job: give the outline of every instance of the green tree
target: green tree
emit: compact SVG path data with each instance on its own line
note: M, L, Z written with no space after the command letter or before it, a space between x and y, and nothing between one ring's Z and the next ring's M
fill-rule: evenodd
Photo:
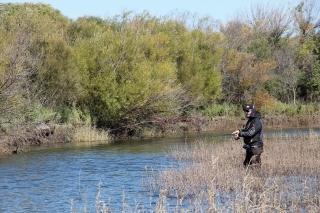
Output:
M180 94L179 86L176 81L176 68L170 57L167 43L170 37L157 30L159 23L157 19L151 17L147 14L130 18L129 14L123 14L125 16L107 20L102 25L99 19L88 17L77 20L79 35L85 35L77 38L74 46L76 52L78 67L81 74L81 83L85 92L81 103L88 107L93 118L99 123L110 125L114 125L120 122L127 122L132 123L158 113L171 113L179 108L177 96ZM82 32L86 32L88 28L95 29L91 35Z
M313 78L316 76L313 70L314 66L317 62L316 61L316 57L314 54L317 48L317 32L319 32L320 26L320 8L316 4L314 0L309 0L307 1L302 1L293 11L294 21L296 27L297 37L299 40L296 53L296 66L302 73L301 77L299 81L298 89L300 90L300 95L304 101L309 102L313 101L314 97L314 93L318 93L314 90L313 83Z
M41 58L42 63L37 72L32 76L33 84L33 93L38 95L42 104L49 107L53 108L61 106L71 106L77 102L78 97L81 92L80 87L80 81L78 72L75 63L74 58L73 51L70 46L68 46L66 42L60 39L48 39L44 41L38 41L36 46L37 52L41 52L41 55L37 55Z
M174 42L173 47L177 68L178 79L186 92L186 95L192 100L190 104L195 106L204 103L216 102L220 96L222 87L222 79L220 69L220 64L225 43L225 39L222 34L214 32L213 30L215 23L208 18L199 19L195 28L188 30L184 25L177 21L169 22L165 27L171 30L170 34Z

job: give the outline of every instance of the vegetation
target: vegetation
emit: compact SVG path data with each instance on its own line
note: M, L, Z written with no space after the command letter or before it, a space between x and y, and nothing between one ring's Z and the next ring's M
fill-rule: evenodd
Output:
M145 180L146 190L153 192L151 196L159 197L157 203L147 206L128 206L124 199L121 211L126 212L262 212L319 212L320 206L319 187L320 163L318 159L320 151L319 134L310 130L309 134L294 134L288 135L279 133L265 137L264 151L262 155L262 163L260 168L254 165L244 168L242 163L245 157L245 152L236 140L231 139L226 141L217 143L212 139L205 139L194 141L188 146L176 147L169 156L173 161L172 165L157 172L149 172L149 179ZM117 212L110 202L102 200L99 187L95 208L97 212ZM72 212L79 212L74 207L75 202L72 202Z
M179 212L300 212L304 211L311 212L318 212L320 207L318 193L319 187L317 183L319 179L319 162L315 159L319 158L319 135L311 130L309 136L289 135L278 135L266 137L264 151L262 155L262 164L260 168L253 165L246 169L243 168L244 153L238 141L232 140L217 144L210 141L198 141L187 148L178 148L173 151L173 158L177 161L176 166L162 171L159 176L152 181L155 191L163 199L159 201L160 212L170 212L165 200L174 198L178 200L175 210Z
M110 136L107 131L103 131L100 129L96 129L96 127L92 127L91 125L86 125L88 126L82 126L80 127L75 129L73 135L73 140L71 141L78 142L86 142L103 141L108 141L110 138Z
M292 117L296 115L317 116L320 110L320 12L315 0L306 0L297 5L282 5L277 8L266 5L252 5L251 13L239 15L226 23L220 23L211 17L196 17L187 13L158 18L147 13L137 14L129 12L104 19L96 17L80 17L74 22L49 5L28 3L20 4L0 4L0 133L1 145L4 140L18 152L17 141L22 143L31 138L39 143L39 137L50 138L51 130L36 129L35 135L30 135L30 128L39 123L66 124L66 128L59 132L60 141L73 140L104 140L111 135L122 136L160 135L171 124L190 122L200 125L199 115L211 118L240 116L242 103L254 103L264 115L278 116L283 115ZM299 211L319 212L318 164L319 136L311 132L308 138L289 137L267 138L261 171L254 169L245 171L239 164L242 160L241 149L232 141L219 145L201 142L197 143L189 150L177 150L174 154L180 169L172 168L164 171L151 182L152 190L161 198L154 212L166 212L165 201L170 197L178 200L176 208L180 212L209 210L213 212L226 211L244 212ZM279 147L286 147L286 154ZM186 200L190 206L183 205ZM98 199L97 208L101 208Z
M240 15L223 25L211 17L196 17L187 13L158 18L147 13L137 14L126 12L117 16L104 19L96 17L81 17L74 21L69 19L49 5L28 3L20 4L0 4L0 125L27 125L37 122L50 121L57 124L88 125L107 130L109 135L142 136L147 128L156 135L163 131L163 121L180 121L195 117L201 114L212 118L226 114L230 116L238 115L241 104L254 103L265 115L274 111L290 116L302 113L310 114L319 112L320 70L319 36L320 22L319 6L315 1L309 0L296 5L282 5L278 8L265 5L252 5L251 13Z

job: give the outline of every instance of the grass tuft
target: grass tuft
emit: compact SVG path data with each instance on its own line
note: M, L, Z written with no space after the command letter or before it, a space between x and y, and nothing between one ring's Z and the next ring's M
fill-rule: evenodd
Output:
M73 142L84 142L103 141L107 141L111 140L111 136L109 135L108 131L103 130L99 129L94 126L88 125L84 125L74 129Z

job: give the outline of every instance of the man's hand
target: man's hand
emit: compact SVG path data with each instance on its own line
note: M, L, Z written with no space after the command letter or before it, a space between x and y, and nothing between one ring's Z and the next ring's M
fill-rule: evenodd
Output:
M239 134L240 131L238 130L235 131L231 133L233 134L235 139L237 140L240 139Z

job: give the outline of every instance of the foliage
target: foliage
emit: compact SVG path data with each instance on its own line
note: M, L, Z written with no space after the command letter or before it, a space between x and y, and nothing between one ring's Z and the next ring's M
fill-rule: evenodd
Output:
M49 71L47 66L56 67L59 63L66 74L71 70L63 67L64 54L60 59L60 52L52 53L45 55L42 47L37 49L39 43L46 43L55 42L60 39L59 45L63 50L63 44L63 31L68 26L69 20L62 16L60 12L51 8L50 6L41 4L32 4L26 3L24 4L7 4L1 5L1 10L0 25L2 37L1 42L1 60L0 73L2 77L1 87L2 101L4 105L1 112L7 115L3 120L11 120L15 117L19 117L21 122L25 121L23 120L25 113L38 105L32 105L39 100L42 104L50 102L51 107L55 104L49 97L52 95L56 96L55 100L63 100L65 90L59 94L54 91L49 91L39 86L42 84L50 84L55 80L55 89L65 89L59 79L60 75L53 73L50 79L40 79L36 77L41 69L45 73ZM49 63L49 57L57 59L55 65ZM25 119L29 121L30 117Z
M280 116L289 116L300 115L305 116L314 115L318 113L319 113L319 105L318 103L310 104L305 104L301 103L297 104L287 104L277 101L271 106L263 106L261 107L261 111L265 114Z
M0 4L0 122L32 122L50 118L60 122L85 123L112 128L135 128L141 124L152 123L152 119L157 117L190 116L195 109L211 117L219 115L228 116L237 115L237 107L245 103L254 103L264 112L292 115L297 114L311 114L317 112L319 107L316 103L319 99L320 87L319 48L319 14L313 2L309 0L294 7L272 8L261 5L252 8L251 13L235 19L220 27L220 31L216 31L217 22L209 17L201 17L195 20L187 14L157 18L145 12L137 15L129 11L111 18L85 17L72 21L50 6L43 4ZM193 25L188 25L192 19ZM278 110L272 112L273 107Z
M67 123L77 125L81 124L85 124L86 125L91 124L91 118L89 113L83 110L73 107L72 108L68 107L58 107L60 108L56 109L56 113L54 117L54 121L60 123Z
M313 100L314 102L318 102L320 101L319 97L320 99L320 66L318 61L318 64L315 65L313 70L314 72L314 77L312 79L312 83L311 81L313 94L314 96Z
M191 97L195 99L199 98L206 102L213 101L220 97L222 79L218 67L223 50L224 39L222 35L217 33L205 33L198 29L194 29L191 34L185 33L188 37L180 36L183 39L177 38L180 40L179 44L176 48L179 50L177 59L178 75L179 80Z
M41 97L42 104L53 107L54 106L68 105L71 106L71 103L76 102L78 93L80 92L79 83L79 78L76 67L74 62L74 58L72 50L64 41L60 40L48 40L46 41L40 41L37 45L37 51L42 52L42 64L37 73L33 76L32 80L34 81L34 93Z
M252 42L248 48L248 52L251 53L252 53L256 56L258 60L272 60L271 47L266 39L267 38L262 38L252 41Z
M79 29L84 22L88 25L94 25L96 30L92 37L86 37L78 38L75 44L75 49L78 67L82 77L81 84L84 89L83 103L88 106L91 114L97 121L105 123L114 123L119 121L124 118L132 120L157 112L169 112L177 107L174 98L179 92L179 84L176 84L175 67L170 58L167 43L168 37L160 32L155 32L154 35L149 35L153 23L145 20L145 17L141 17L136 23L131 23L124 18L120 27L117 20L107 20L102 28L97 26L95 20L85 19L78 20Z
M261 61L257 61L254 55L246 53L241 53L234 50L230 50L225 55L222 69L225 77L223 87L225 96L233 103L241 104L250 103L254 103L255 94L260 92L260 93L265 91L264 85L269 79L268 71L274 67L275 63L273 62Z
M268 111L268 109L271 109L270 113L271 111L272 113L272 109L274 109L276 102L275 98L272 96L267 92L262 92L258 91L260 92L255 93L254 98L254 102L253 102L256 106L257 108L261 109L262 113L264 111Z
M77 32L78 36L74 44L78 65L82 78L81 83L85 93L83 99L90 111L97 121L105 123L113 124L125 119L125 122L143 119L155 114L162 114L166 115L179 112L178 110L188 105L195 100L202 102L217 99L221 86L221 79L218 70L214 68L214 64L218 64L219 56L215 41L220 39L220 35L212 35L208 37L198 30L189 33L187 29L177 22L171 21L164 23L148 14L135 15L131 18L130 13L123 16L103 21L93 18L84 18L77 20ZM187 44L192 44L192 46L182 47ZM197 47L197 53L192 52Z
M237 106L238 105L222 104L211 104L209 105L204 105L200 107L199 108L198 110L204 115L209 116L213 121L214 117L226 116L229 117L237 116L241 115L242 112L241 107Z
M29 108L29 110L25 112L24 119L25 117L25 122L29 123L34 122L40 122L50 120L54 120L56 116L56 112L52 109L44 107L39 103L34 103L32 108Z

